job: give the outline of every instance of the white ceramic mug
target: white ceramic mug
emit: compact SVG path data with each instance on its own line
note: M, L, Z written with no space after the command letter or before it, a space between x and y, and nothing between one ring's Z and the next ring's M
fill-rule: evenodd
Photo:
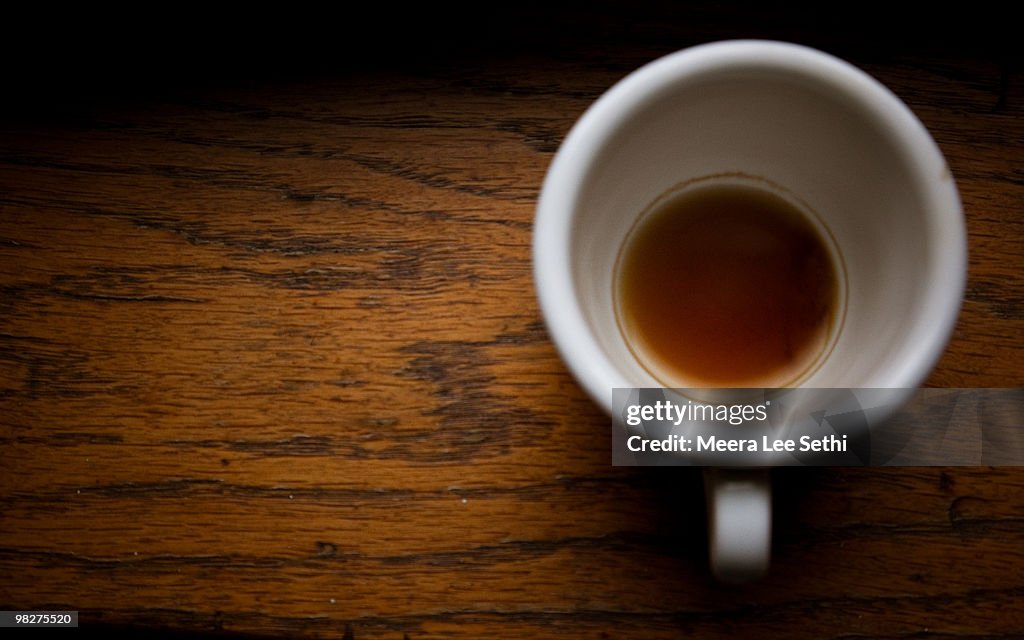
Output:
M966 233L957 189L942 154L920 121L892 92L860 70L832 56L802 46L769 41L727 41L693 47L656 60L622 79L587 110L565 139L549 169L540 196L534 230L535 283L548 330L570 370L594 401L611 413L613 388L664 387L638 362L627 345L616 320L613 295L616 260L625 238L637 219L659 196L690 181L736 176L765 181L816 214L834 241L844 288L834 343L816 368L798 384L810 387L911 389L920 385L941 355L956 322L966 278ZM741 581L762 574L768 566L771 522L769 477L764 470L732 470L706 472L712 569L723 580Z

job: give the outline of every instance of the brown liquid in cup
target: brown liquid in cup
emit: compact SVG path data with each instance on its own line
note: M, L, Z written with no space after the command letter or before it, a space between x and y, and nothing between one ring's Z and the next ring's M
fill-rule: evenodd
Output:
M632 231L619 257L616 278L616 301L619 324L633 352L643 365L666 386L715 387L780 387L794 382L813 365L829 342L838 306L837 270L827 244L806 214L775 193L749 186L711 185L691 189L669 200L645 216Z

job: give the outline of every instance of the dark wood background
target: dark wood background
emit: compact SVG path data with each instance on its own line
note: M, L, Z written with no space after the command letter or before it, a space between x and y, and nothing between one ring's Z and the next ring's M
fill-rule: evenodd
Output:
M1019 49L1002 34L1007 15L948 16L926 29L910 18L879 21L858 9L781 14L745 4L601 3L545 8L393 12L390 6L356 17L248 15L215 23L175 14L167 31L137 20L128 27L42 29L30 17L9 21L7 92L0 139L0 609L75 609L85 625L189 634L369 638L1006 638L1024 635L1024 470L1015 468L777 469L774 565L767 580L743 587L717 585L708 574L703 496L698 470L611 468L608 421L573 382L544 331L531 282L530 237L535 201L546 167L571 124L600 93L641 63L688 45L732 36L778 37L818 46L851 60L886 83L917 112L945 152L962 191L970 238L969 287L957 331L928 385L950 387L1023 386L1024 373L1024 100ZM60 54L49 62L37 52L54 45Z

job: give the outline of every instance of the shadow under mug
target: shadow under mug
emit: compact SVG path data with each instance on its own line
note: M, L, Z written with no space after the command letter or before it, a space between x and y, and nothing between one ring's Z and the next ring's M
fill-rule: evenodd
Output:
M538 204L533 237L534 276L540 304L550 334L573 375L593 400L611 414L613 388L664 387L634 356L616 321L614 293L615 264L628 232L653 201L684 183L740 176L774 185L816 215L834 241L843 282L841 308L830 350L797 385L824 388L914 388L921 384L940 356L955 325L965 285L967 252L965 227L956 185L938 146L909 108L884 86L852 65L817 50L789 43L740 40L701 45L663 57L629 74L591 105L566 137L547 173ZM721 580L740 581L761 575L768 567L771 528L769 479L765 469L710 469L706 472L712 569Z

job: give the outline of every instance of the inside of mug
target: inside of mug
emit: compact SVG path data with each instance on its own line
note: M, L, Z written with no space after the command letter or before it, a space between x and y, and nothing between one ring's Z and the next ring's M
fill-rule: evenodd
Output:
M834 241L846 287L842 312L829 353L799 384L822 387L899 387L916 343L936 312L935 260L939 259L942 239L933 217L929 181L953 180L949 175L922 176L922 168L899 128L902 122L886 110L887 103L863 97L883 90L878 85L853 86L790 68L774 68L755 63L693 73L683 82L662 84L622 111L608 110L601 116L611 122L588 161L573 209L571 239L572 280L584 318L601 349L632 387L674 386L656 378L635 360L616 322L613 297L616 258L631 227L658 197L688 181L738 174L776 185L816 213Z

